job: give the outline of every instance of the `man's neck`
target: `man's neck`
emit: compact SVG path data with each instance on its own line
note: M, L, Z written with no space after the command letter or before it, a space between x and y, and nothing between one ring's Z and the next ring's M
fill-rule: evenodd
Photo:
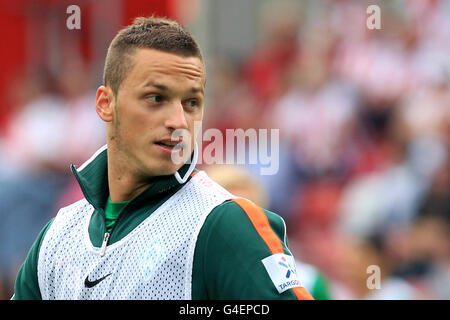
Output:
M146 189L150 184L150 182L137 182L136 180L129 176L116 175L111 173L112 174L108 174L108 182L109 186L110 198L112 202L117 202L130 201Z
M108 181L110 198L112 202L117 202L130 201L146 189L151 183L151 179L140 179L138 174L134 174L129 165L127 166L121 165L119 161L112 154L108 153Z

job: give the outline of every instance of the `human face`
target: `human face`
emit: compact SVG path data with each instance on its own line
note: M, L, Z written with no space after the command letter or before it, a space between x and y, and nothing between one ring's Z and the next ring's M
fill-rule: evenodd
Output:
M123 81L116 96L108 144L108 150L113 145L112 150L117 151L121 164L135 174L144 179L156 176L174 174L183 164L172 162L172 156L174 152L184 152L179 149L168 146L168 144L177 144L181 138L173 139L172 135L175 130L185 132L190 139L186 149L190 154L195 140L194 131L194 122L203 120L204 85L205 81L203 63L198 57L186 57L151 49L138 49L134 54L134 64L129 73Z

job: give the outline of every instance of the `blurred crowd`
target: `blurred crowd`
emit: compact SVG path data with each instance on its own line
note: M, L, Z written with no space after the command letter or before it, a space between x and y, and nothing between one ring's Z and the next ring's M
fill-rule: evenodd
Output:
M380 2L382 30L366 29L366 1L325 1L313 11L303 11L299 1L269 1L261 8L258 44L244 57L237 59L218 54L208 58L208 90L203 128L243 128L278 128L280 135L278 174L260 176L258 165L244 166L246 177L232 184L236 194L243 194L283 217L286 222L290 248L297 260L321 274L327 282L327 299L450 299L450 19L450 2L444 0ZM39 231L61 206L82 198L69 169L70 163L81 164L104 143L104 127L94 110L95 86L89 71L73 62L56 77L42 73L25 79L16 93L18 104L0 140L0 221L0 298L9 298L18 268ZM368 287L369 266L379 266L381 289ZM221 174L213 173L225 185L240 174L220 166Z
M2 128L5 134L0 137L0 298L9 299L13 293L13 284L19 268L40 230L57 212L62 207L82 198L81 192L70 172L70 164L80 165L90 157L106 141L104 125L95 112L95 87L88 71L79 63L75 61L66 65L56 77L44 70L23 78L17 85L12 93L13 99L17 102L6 128Z

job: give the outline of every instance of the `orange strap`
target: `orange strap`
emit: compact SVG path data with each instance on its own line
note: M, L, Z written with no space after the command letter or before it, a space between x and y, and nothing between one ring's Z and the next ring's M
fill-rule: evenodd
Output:
M239 198L232 200L236 203L242 208L247 215L257 232L266 244L271 252L273 254L280 253L284 253L283 247L280 241L271 228L267 217L261 208L253 203L245 199Z
M191 173L190 177L192 178L193 177L198 173L200 172L198 171L193 171L195 172Z
M284 255L284 250L281 242L274 232L271 227L268 219L261 208L253 203L247 200L242 198L232 200L241 207L247 215L257 232L266 244L271 252L272 254L283 253ZM312 296L308 292L305 288L301 287L294 287L292 289L299 300L314 300Z

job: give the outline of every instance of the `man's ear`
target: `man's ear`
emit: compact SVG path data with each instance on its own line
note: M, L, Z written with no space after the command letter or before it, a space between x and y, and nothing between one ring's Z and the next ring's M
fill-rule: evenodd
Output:
M96 111L99 116L102 120L106 122L110 122L113 120L114 106L115 101L114 100L114 95L110 87L101 86L97 89L96 98Z

